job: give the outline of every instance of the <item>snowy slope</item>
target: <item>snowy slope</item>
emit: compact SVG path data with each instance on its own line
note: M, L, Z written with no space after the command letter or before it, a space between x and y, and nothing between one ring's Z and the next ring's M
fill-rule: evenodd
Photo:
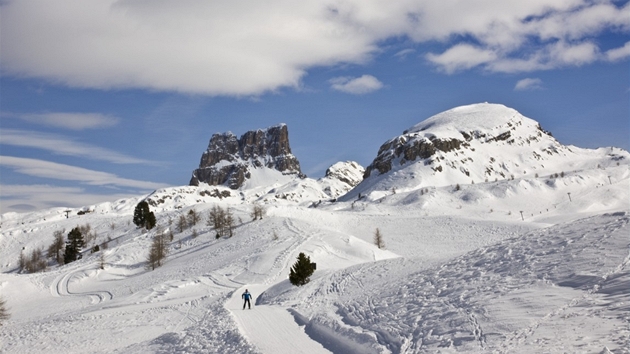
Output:
M563 175L525 173L512 178L461 183L459 190L450 181L422 175L424 164L408 163L361 183L362 197L353 192L335 201L330 193L348 187L345 177L356 180L361 166L336 165L335 180L300 179L267 169L257 169L239 190L207 185L165 188L144 196L73 209L58 208L22 214L8 213L0 216L0 296L6 300L11 317L0 329L0 352L5 353L375 353L476 352L521 353L609 352L629 354L630 340L630 238L630 171L627 159L611 160L607 152L567 148L564 158L549 155L544 165ZM54 232L88 224L95 236L78 261L60 267L50 259L47 271L31 274L17 272L18 254L49 246ZM204 220L213 206L229 207L238 222L233 238L218 238ZM145 265L152 238L159 232L174 232L165 264L150 272ZM318 264L309 284L298 288L288 282L289 269L301 251ZM131 222L136 204L146 199L157 216L158 227L146 233ZM452 123L415 126L409 133L423 135L431 129L445 136L461 134L449 128ZM195 209L203 220L180 233L176 225L179 217ZM254 294L253 310L242 310L241 294L246 287ZM266 207L264 219L251 221L253 203ZM384 237L385 250L372 244L377 227ZM89 248L106 243L108 248L92 254ZM498 122L490 120L487 126L472 124L486 132ZM509 144L491 154L509 153ZM409 182L412 173L424 183ZM522 117L520 126L534 126ZM100 257L105 259L105 269L99 269ZM628 153L615 150L617 158Z

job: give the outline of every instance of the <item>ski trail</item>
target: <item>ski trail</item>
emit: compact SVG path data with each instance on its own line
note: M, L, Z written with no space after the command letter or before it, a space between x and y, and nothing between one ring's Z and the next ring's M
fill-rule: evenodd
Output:
M92 304L96 304L113 299L113 295L111 292L104 290L81 293L71 292L69 288L71 280L79 274L83 272L87 268L81 268L63 273L56 277L51 283L50 288L51 295L55 297L70 296L89 296Z
M308 354L331 353L319 343L311 339L295 321L293 317L285 308L265 305L252 306L252 310L242 309L243 301L240 296L246 288L255 296L259 295L269 286L265 285L248 285L234 291L231 298L226 302L225 306L232 314L242 334L263 353L276 354L296 354L303 353Z

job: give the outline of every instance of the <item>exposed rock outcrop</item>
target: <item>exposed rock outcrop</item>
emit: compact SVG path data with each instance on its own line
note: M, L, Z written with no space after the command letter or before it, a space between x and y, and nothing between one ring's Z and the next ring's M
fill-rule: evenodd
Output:
M199 168L193 171L190 185L198 185L202 182L211 185L225 185L233 189L238 189L245 181L251 177L251 169L262 168L274 169L285 174L295 174L303 177L299 162L291 152L289 143L288 130L284 123L270 128L246 132L239 140L232 132L214 134L210 140L208 148L202 155Z
M343 162L338 162L334 164L327 169L325 173L325 178L334 179L344 183L351 188L359 184L362 180L365 169L361 165L354 161L347 161Z

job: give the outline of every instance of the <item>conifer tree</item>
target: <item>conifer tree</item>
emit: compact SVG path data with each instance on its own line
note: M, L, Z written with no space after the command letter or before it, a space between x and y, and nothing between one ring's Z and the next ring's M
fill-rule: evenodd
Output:
M148 203L145 201L140 201L137 205L134 211L134 215L133 220L134 224L140 227L144 227L148 230L152 229L156 224L156 219L154 213L150 211Z
M69 263L81 258L82 256L80 252L84 245L84 240L79 227L75 227L70 231L66 245L64 257L64 263Z
M289 279L291 283L296 286L301 286L307 284L310 280L310 276L313 274L314 270L309 257L301 252L298 256L295 264L291 267L290 272Z

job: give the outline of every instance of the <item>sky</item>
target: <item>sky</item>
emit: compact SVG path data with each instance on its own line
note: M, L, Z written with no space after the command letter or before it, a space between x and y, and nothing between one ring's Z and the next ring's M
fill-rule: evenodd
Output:
M539 122L562 143L588 148L613 146L630 149L630 5L628 1L599 0L534 0L519 2L500 0L117 0L1 0L0 5L0 213L30 211L54 207L78 207L146 193L161 187L187 185L213 133L231 131L237 135L283 122L288 125L291 147L306 175L319 179L334 162L352 160L366 166L373 161L381 144L428 117L457 106L481 102L502 103Z

